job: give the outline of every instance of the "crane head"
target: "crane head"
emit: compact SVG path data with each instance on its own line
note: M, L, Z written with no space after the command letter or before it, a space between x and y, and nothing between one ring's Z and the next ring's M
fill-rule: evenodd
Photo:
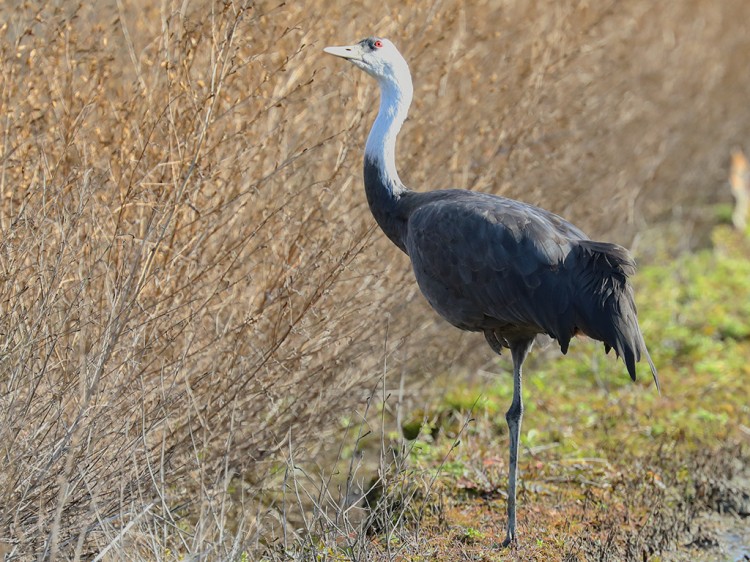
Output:
M353 45L325 47L323 52L346 59L375 78L382 83L391 83L398 87L407 83L411 86L411 78L408 65L403 57L392 42L387 39L375 37L369 37Z

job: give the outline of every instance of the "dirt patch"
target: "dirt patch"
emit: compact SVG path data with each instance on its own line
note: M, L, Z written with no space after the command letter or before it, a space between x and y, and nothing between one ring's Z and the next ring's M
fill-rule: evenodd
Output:
M522 524L517 551L520 559L621 561L626 560L668 560L674 562L721 560L743 560L750 549L748 519L734 510L743 504L736 499L747 496L748 455L736 446L722 448L703 458L661 459L654 457L631 464L629 473L613 472L579 484L573 478L552 488L532 464L525 468L522 498ZM467 529L482 529L482 536L460 546L462 550L472 549L476 554L493 552L504 537L505 501L502 488L495 494L471 488L461 501L441 499L444 532L440 536L461 535ZM445 540L444 560L456 554ZM624 459L620 466L629 464Z
M666 560L690 560L711 562L721 560L743 561L750 560L750 465L738 459L736 463L737 473L728 478L721 474L705 475L705 488L708 492L707 503L712 510L700 515L692 524L692 540L680 548L689 558L666 558Z

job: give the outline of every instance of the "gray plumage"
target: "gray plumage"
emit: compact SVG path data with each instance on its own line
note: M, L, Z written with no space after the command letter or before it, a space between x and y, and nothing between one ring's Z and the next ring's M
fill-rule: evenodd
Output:
M370 208L381 228L396 245L410 256L418 285L432 307L451 324L463 330L490 333L506 348L511 340L532 338L537 334L544 333L557 340L563 353L567 353L571 338L580 333L603 342L607 352L612 348L623 358L632 379L636 376L635 364L644 353L651 366L656 381L656 371L647 352L638 324L633 292L627 278L635 272L635 264L626 249L614 244L591 241L581 230L558 216L538 207L494 195L463 190L443 190L428 192L403 191L396 197L381 197L383 181L376 164L366 159L364 177Z
M325 48L328 53L347 59L377 79L381 90L381 107L366 144L364 170L365 193L374 218L388 238L410 257L417 283L431 306L450 323L463 330L483 333L490 347L498 353L509 347L514 365L514 396L506 416L510 433L510 454L507 545L515 539L517 458L522 414L522 365L537 334L547 334L556 340L565 354L572 338L579 333L603 342L607 353L611 348L623 359L631 378L635 380L637 362L645 356L658 389L658 377L639 328L633 290L628 281L636 267L628 251L618 245L590 240L581 230L555 214L529 204L489 194L462 190L415 192L404 187L395 168L395 139L407 113L413 91L407 63L389 40L370 37L353 46Z

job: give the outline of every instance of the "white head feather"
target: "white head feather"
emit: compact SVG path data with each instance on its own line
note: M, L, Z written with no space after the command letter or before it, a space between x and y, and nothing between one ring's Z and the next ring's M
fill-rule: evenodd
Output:
M367 38L354 45L337 47L325 47L324 52L346 59L375 78L380 85L381 99L379 112L368 137L365 152L366 157L380 163L386 175L386 181L391 181L393 190L400 190L403 186L396 171L395 158L396 137L407 115L413 94L413 88L410 71L406 61L391 41L379 38Z

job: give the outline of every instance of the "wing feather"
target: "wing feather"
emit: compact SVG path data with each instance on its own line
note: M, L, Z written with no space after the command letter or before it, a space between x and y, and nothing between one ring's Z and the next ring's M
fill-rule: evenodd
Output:
M632 288L627 279L635 270L635 265L627 250L617 245L591 241L577 228L556 215L524 203L476 192L446 191L421 194L408 219L406 245L420 289L436 311L456 326L465 330L490 332L508 341L545 333L558 340L562 352L566 354L571 338L579 331L603 342L606 350L612 348L624 361L631 376L635 378L635 363L645 354L658 387L658 379L638 325Z
M574 240L586 237L583 233L558 217L535 207L514 201L472 192L460 192L454 197L447 197L422 205L409 216L407 247L419 285L429 302L447 319L461 328L476 330L509 327L530 332L545 332L563 341L569 340L573 330L569 288L560 272Z

